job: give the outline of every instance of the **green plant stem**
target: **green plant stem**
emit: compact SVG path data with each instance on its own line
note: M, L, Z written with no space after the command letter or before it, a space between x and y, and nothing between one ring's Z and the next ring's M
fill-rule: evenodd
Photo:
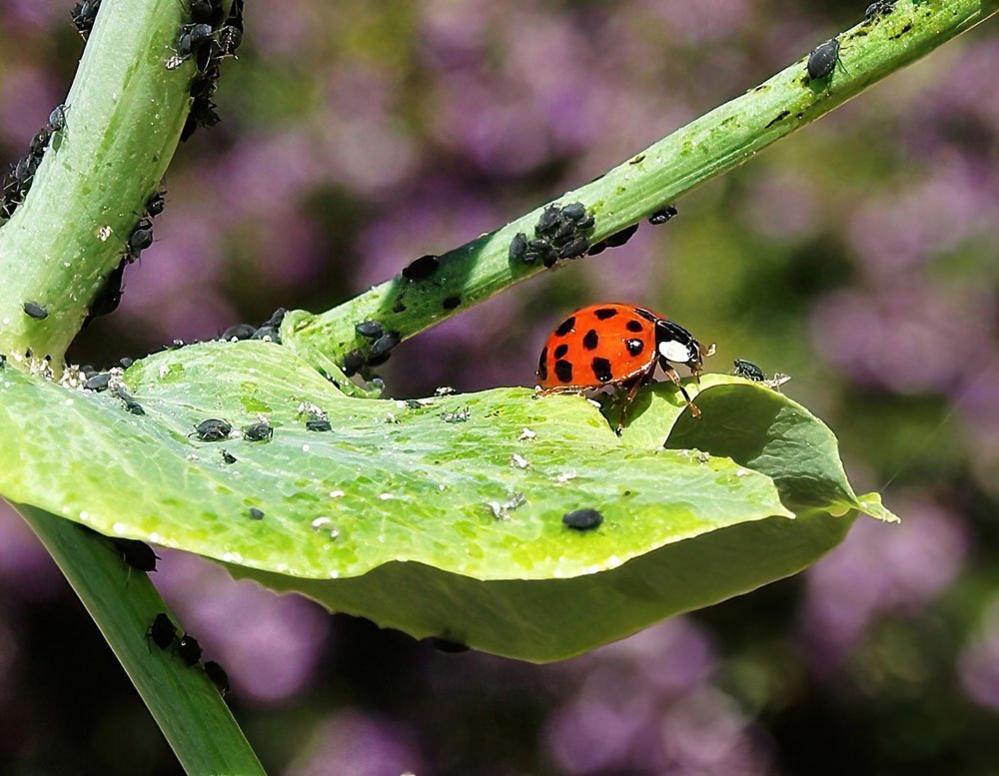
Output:
M24 202L0 231L0 353L17 357L30 347L36 357L50 356L58 370L67 347L80 328L91 301L122 258L130 234L145 210L145 203L159 185L177 145L190 105L189 89L195 66L191 60L169 71L165 64L173 54L181 25L190 22L182 0L104 0L66 101L66 127L53 136ZM31 300L45 307L49 315L41 321L27 316L21 306Z
M876 82L996 13L997 0L939 0L935 2L900 0L890 14L857 25L839 36L841 61L829 78L810 82L806 70L807 55L762 84L688 124L587 185L560 196L557 202L583 202L597 220L590 240L595 243L643 219L700 184L739 165L775 141L823 116ZM524 231L530 238L543 208L539 208L495 231L480 237L440 257L440 267L426 280L410 281L398 276L318 316L295 310L286 317L281 331L283 342L318 367L324 357L342 363L345 354L357 348L364 354L372 342L356 335L354 323L377 319L385 329L409 337L544 270L538 261L531 265L507 257L513 235Z
M129 235L144 212L146 201L159 184L179 140L190 105L189 89L194 70L193 60L167 70L182 25L189 22L186 4L178 0L104 0L66 102L66 126L54 135L23 204L0 230L0 348L14 366L29 348L36 357L50 356L56 370L109 272L121 262ZM203 671L185 666L174 654L151 650L143 634L155 615L166 608L145 574L129 571L106 541L58 517L24 505L19 510L65 574L124 666L186 771L195 774L255 774L264 772L234 719ZM29 300L41 304L49 314L42 321L26 316L21 306Z
M107 539L65 519L27 505L14 506L38 536L95 621L128 674L188 774L264 774L263 769L217 690L200 667L187 667L173 651L163 651L151 645L145 634L155 615L168 609L145 573L131 570L114 551Z

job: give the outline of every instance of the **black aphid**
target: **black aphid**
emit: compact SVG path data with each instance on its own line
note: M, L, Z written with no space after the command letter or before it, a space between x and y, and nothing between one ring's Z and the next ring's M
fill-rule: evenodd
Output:
M754 363L744 359L735 359L733 363L733 374L755 381L764 381L766 377L762 369Z
M45 307L42 306L36 302L30 301L24 303L22 307L24 313L32 318L41 320L47 318L48 312Z
M400 343L401 339L399 332L391 331L384 334L374 342L369 352L368 364L387 355Z
M89 306L87 316L84 321L84 328L88 326L93 319L113 313L119 306L123 295L124 273L127 262L122 262L109 274L103 286Z
M357 334L365 338L376 339L381 337L384 333L383 325L377 321L370 320L357 323L354 328Z
M363 355L358 349L345 354L342 366L342 370L346 376L350 377L358 372L364 364L365 360Z
M559 253L559 258L576 258L585 254L589 247L589 242L585 236L577 236L570 242L560 248Z
M206 674L224 698L230 691L230 684L228 676L220 664L214 661L206 661L203 667Z
M561 215L576 222L582 221L586 215L586 211L585 207L582 203L576 202L564 206L561 211Z
M99 374L95 374L87 379L84 385L84 389L100 392L107 390L110 382L110 374L104 373Z
M305 426L308 431L315 432L329 432L333 430L329 420L321 418L312 418L306 422Z
M254 520L261 520L265 517L265 513L260 509L252 506L249 510L249 517Z
M678 210L674 205L669 205L653 213L648 220L651 225L660 225L666 223L678 214Z
M437 650L444 653L453 654L463 653L469 651L469 647L462 643L447 639L438 637L432 637L430 641L433 647Z
M147 629L146 634L147 638L162 650L168 649L176 638L177 632L175 627L170 619L166 614L161 612L157 614L153 621Z
M558 205L549 205L542 213L535 227L536 233L541 234L553 230L559 226L561 211Z
M216 27L224 20L225 12L223 3L219 0L191 0L191 17L194 22L207 24L212 27Z
M286 308L280 307L275 310L268 319L261 326L268 326L277 329L279 329L287 312Z
M810 52L807 63L807 70L809 78L813 80L824 79L832 74L839 56L840 44L837 38L833 38L822 43Z
M162 213L165 208L166 203L164 190L156 192L147 200L145 208L147 216L154 217Z
M52 135L52 131L46 126L40 130L36 134L29 145L29 154L39 159L44 153Z
M240 340L252 339L256 332L256 328L250 324L240 323L232 326L228 328L220 335L220 339L224 341L229 341L233 339Z
M242 42L243 36L243 32L241 28L233 25L227 25L220 30L218 41L218 56L234 56Z
M177 46L177 53L182 59L186 59L203 48L211 42L213 33L212 26L206 23L196 23L181 26Z
M202 654L202 650L196 638L189 634L185 633L180 639L177 645L177 652L186 665L191 666L195 665L200 659Z
M128 238L126 250L129 259L134 260L138 258L142 251L150 247L153 241L153 226L152 221L148 218L142 218L138 222L130 234Z
M77 2L72 9L70 13L71 19L74 26L84 39L86 39L93 27L97 13L100 7L101 0L82 0L82 2Z
M627 243L639 228L639 224L634 224L619 231L604 239L604 241L608 247L619 247Z
M518 232L511 241L508 251L508 258L513 261L520 261L525 259L528 247L527 235L524 232Z
M47 128L53 133L61 131L66 127L67 119L67 113L68 107L64 104L59 104L49 114Z
M112 539L113 543L127 565L138 570L146 572L152 572L156 570L156 563L158 557L150 546L141 541L125 539Z
M267 421L259 421L248 426L242 430L242 435L244 439L251 442L268 441L273 437L273 428Z
M444 298L442 301L442 308L446 310L451 310L460 306L461 302L461 297L458 295L452 295Z
M894 0L876 0L876 2L871 3L867 8L864 15L865 20L869 21L877 17L890 14L894 9Z
M563 515L562 522L568 527L575 530L582 531L591 530L597 528L603 521L603 517L601 513L594 509L587 508L570 512Z
M200 441L209 442L221 441L229 437L232 430L231 424L224 420L212 418L199 422L195 428L195 434Z
M230 453L226 449L221 450L221 455L224 463L230 465L235 463L239 460Z
M435 272L439 266L439 258L435 255L428 254L420 257L414 260L402 270L402 276L408 280L413 281L417 281L427 278Z
M280 343L280 337L279 332L275 327L265 325L257 329L251 339L258 340L268 339L273 342Z
M131 358L126 356L121 358L118 362L122 369L128 369L135 361Z
M145 415L145 411L141 404L134 399L120 384L115 390L116 395L122 400L125 405L125 409L132 414L139 415Z

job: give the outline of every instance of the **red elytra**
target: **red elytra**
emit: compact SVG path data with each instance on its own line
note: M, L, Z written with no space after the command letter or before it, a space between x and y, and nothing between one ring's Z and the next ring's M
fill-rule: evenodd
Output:
M610 386L627 390L617 430L624 422L630 405L641 386L652 379L658 364L669 380L678 386L692 414L697 418L700 414L682 385L673 364L685 364L696 378L702 368L703 359L713 352L713 348L704 348L686 329L658 313L637 305L618 303L594 304L577 310L551 332L541 353L537 375L544 393L582 391Z

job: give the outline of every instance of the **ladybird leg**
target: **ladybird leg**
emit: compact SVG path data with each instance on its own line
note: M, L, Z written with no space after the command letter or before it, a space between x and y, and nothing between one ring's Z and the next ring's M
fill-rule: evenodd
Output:
M646 381L648 374L644 374L633 379L629 385L627 392L623 401L615 429L615 433L620 436L627 420L628 412L637 395L638 391Z
M695 419L699 418L701 415L699 408L694 404L682 383L679 375L672 366L668 366L663 369L666 377L678 387L686 402L688 408Z

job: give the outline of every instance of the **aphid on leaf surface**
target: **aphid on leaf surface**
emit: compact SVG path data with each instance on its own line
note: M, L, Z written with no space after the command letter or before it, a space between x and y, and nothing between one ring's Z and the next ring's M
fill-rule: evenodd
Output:
M48 317L48 312L46 308L36 302L30 301L24 303L22 308L24 313L30 317L36 319L41 320Z
M66 127L68 106L61 104L55 107L49 114L47 128L53 133L61 131Z
M537 376L543 393L580 392L611 386L626 392L616 431L620 431L626 421L628 410L640 387L651 380L658 365L681 392L692 415L699 418L700 412L690 399L673 364L684 364L696 378L703 367L703 359L713 353L713 348L705 348L683 327L648 309L630 304L611 303L592 305L579 309L552 331L540 355Z
M71 19L74 26L84 39L85 41L94 25L99 8L102 0L84 0L75 4L70 13Z
M364 366L365 360L363 355L358 349L345 354L342 366L342 370L345 375L349 377L357 373L360 368Z
M229 341L233 339L240 340L247 340L252 338L256 332L256 328L250 324L240 323L232 326L228 328L220 335L220 339L224 341Z
M513 261L520 261L525 260L528 247L527 235L524 232L518 232L511 241L508 251L508 258Z
M598 510L588 508L573 511L563 515L562 522L569 528L580 531L585 531L594 529L601 525L604 519L602 514Z
M440 263L439 258L435 255L428 254L420 257L414 260L402 270L402 276L408 280L412 281L416 281L424 279L432 275L438 268Z
M253 333L252 339L257 340L270 340L271 342L280 343L280 336L278 330L271 326L262 326Z
M124 273L127 262L123 261L109 274L103 286L89 307L87 316L82 327L86 328L96 318L113 313L120 304L123 294L123 283Z
M177 47L177 54L183 61L212 42L213 31L211 25L206 23L196 23L181 26Z
M161 612L157 614L153 621L147 629L146 633L146 637L162 650L168 649L176 638L177 632L175 627L170 619L166 614Z
M221 455L224 463L230 465L236 463L238 460L230 453L226 449L221 450Z
M206 661L203 667L207 676L212 682L224 698L230 693L230 684L228 676L220 664L214 661Z
M177 651L184 663L189 666L195 665L200 659L202 654L202 650L196 638L189 634L185 633L180 639L177 645Z
M131 358L126 356L121 358L118 362L122 369L128 369L135 361Z
M733 362L733 374L754 381L760 382L766 379L765 374L761 368L754 363L744 359L735 359Z
M432 645L437 651L449 654L456 654L468 652L470 648L466 645L449 639L438 637L431 637L430 641Z
M314 418L307 421L305 425L307 430L313 432L329 432L333 430L329 420L321 418Z
M152 572L156 570L156 562L158 557L150 546L141 541L125 539L112 539L113 543L127 565L138 570L146 572Z
M455 309L461 305L461 297L458 295L453 295L444 298L442 301L442 309L449 310Z
M120 384L115 391L116 395L122 400L125 405L125 409L132 414L139 415L145 415L145 411L141 404L134 399Z
M229 437L232 430L231 424L224 420L212 418L199 422L195 428L194 436L195 434L200 441L209 442L214 442L223 440Z
M249 510L249 517L254 520L262 520L265 516L264 511L260 509L252 506Z
M166 203L165 196L165 191L157 191L147 200L145 208L147 216L154 217L162 213L165 208Z
M653 225L658 225L665 224L679 213L676 207L672 205L668 205L652 214L648 219L649 223Z
M585 207L582 203L576 202L567 205L562 208L561 215L576 222L582 221L586 216L586 211Z
M391 351L401 342L401 335L397 332L392 331L384 334L377 339L373 344L369 352L368 363L371 364L375 361L383 357L387 357Z
M273 427L266 421L259 421L248 426L242 430L242 435L244 439L251 442L268 441L273 437Z
M869 21L879 16L890 14L894 9L894 0L876 0L876 2L871 3L867 8L864 15L864 20Z
M360 322L355 325L355 330L358 335L366 338L375 339L379 338L385 333L382 324L377 321L369 320Z
M839 58L840 43L836 37L822 43L810 52L807 63L807 69L808 75L811 80L823 79L831 75Z
M147 218L142 218L138 222L130 234L127 243L126 249L127 255L130 260L134 260L138 258L142 251L150 247L153 241L153 225L151 220Z

